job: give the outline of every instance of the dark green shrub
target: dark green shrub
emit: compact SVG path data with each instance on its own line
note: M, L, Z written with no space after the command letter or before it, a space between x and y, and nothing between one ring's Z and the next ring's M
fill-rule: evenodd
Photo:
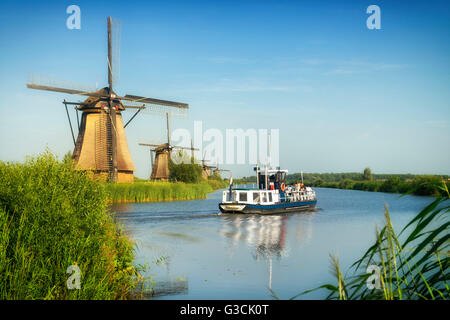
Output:
M199 183L202 179L202 166L194 163L183 163L177 164L172 161L169 161L169 171L170 169L169 179L172 181L188 183Z
M355 184L349 179L345 179L340 182L339 183L339 188L342 189L351 189L353 188L353 184Z
M396 193L399 191L400 179L398 176L392 176L390 177L380 185L379 190L381 192Z

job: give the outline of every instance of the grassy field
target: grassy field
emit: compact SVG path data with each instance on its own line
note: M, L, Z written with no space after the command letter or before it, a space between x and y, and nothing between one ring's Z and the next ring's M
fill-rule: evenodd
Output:
M23 164L0 162L0 299L122 299L129 298L129 293L139 280L138 272L133 265L133 256L134 245L111 219L106 210L108 195L102 184L93 181L87 173L73 170L70 163L57 161L49 152L38 157L29 159ZM69 289L67 285L71 273L66 273L69 266L78 266L80 273L80 289Z

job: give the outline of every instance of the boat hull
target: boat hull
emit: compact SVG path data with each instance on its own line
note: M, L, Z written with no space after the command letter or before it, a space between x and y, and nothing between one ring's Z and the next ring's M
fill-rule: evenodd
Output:
M275 214L292 212L296 212L313 208L316 206L317 200L312 201L288 202L270 205L256 205L252 204L232 203L220 203L219 208L222 213L254 214Z

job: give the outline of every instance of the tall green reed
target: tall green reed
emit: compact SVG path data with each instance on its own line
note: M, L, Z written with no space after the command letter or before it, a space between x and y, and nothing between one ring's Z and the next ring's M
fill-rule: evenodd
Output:
M106 212L107 194L102 184L93 181L88 173L73 170L70 162L59 162L51 153L47 152L38 157L29 159L24 163L0 163L0 299L114 299L127 298L131 289L135 286L139 276L133 264L133 242L123 235L120 229ZM70 275L65 273L69 265L77 265L81 271L81 288L70 290L65 283Z
M224 187L224 184L213 180L209 180L201 183L193 183L150 181L140 181L132 183L114 184L105 184L105 188L109 199L113 202L152 202L165 201L186 200L203 199L207 197L207 194L217 189Z
M450 244L449 222L449 190L444 182L440 188L444 196L439 196L422 210L397 234L394 229L387 205L385 209L385 224L380 230L376 228L374 244L366 251L364 255L351 266L352 273L348 278L343 278L337 259L332 256L332 264L338 284L325 284L317 288L305 291L292 299L322 288L328 292L326 299L398 300L403 299L409 300L422 299L448 299L450 291L448 283L449 279L448 269L450 262L448 249ZM379 274L373 274L367 271L374 266L380 270ZM373 285L378 278L379 287Z

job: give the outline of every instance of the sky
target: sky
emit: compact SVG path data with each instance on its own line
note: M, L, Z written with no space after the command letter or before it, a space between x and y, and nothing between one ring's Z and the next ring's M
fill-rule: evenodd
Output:
M225 129L279 129L279 164L290 172L359 172L369 166L374 173L450 174L450 3L446 1L132 1L3 1L0 5L0 161L23 161L29 155L37 155L47 149L61 156L74 147L62 100L79 101L78 97L56 93L27 89L26 84L30 73L92 86L107 84L107 66L106 17L111 16L122 22L120 49L120 81L114 90L121 95L130 94L189 103L189 117L171 120L171 129L184 128L192 131L194 121L202 121L203 130L215 127L225 133ZM125 130L137 177L146 178L150 172L149 149L138 145L138 141L165 142L165 119L159 115L140 114ZM381 12L381 29L369 30L366 25L368 5L379 5ZM66 8L74 4L81 9L81 29L68 29ZM235 177L253 175L252 164L219 166L231 169ZM133 113L125 112L125 122Z

